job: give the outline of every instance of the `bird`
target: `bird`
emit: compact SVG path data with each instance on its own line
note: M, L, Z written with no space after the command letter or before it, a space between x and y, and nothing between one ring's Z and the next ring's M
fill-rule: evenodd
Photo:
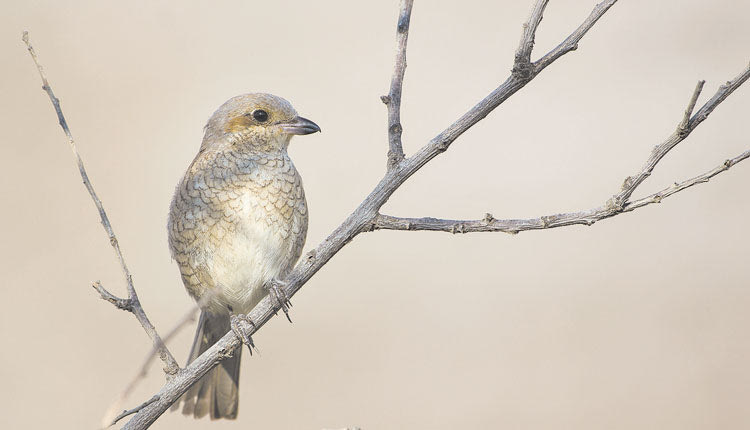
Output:
M301 178L286 150L293 136L310 134L321 131L317 124L299 115L288 101L280 97L264 93L249 93L232 97L216 110L206 124L200 149L177 186L171 204L168 219L168 241L172 256L178 266L185 288L202 310L188 361L188 365L232 329L232 318L249 312L269 293L263 285L286 276L301 255L308 229L308 210ZM236 419L238 410L238 385L242 348L237 348L232 357L222 361L192 386L175 406L183 405L182 413L199 419L209 414L211 419Z

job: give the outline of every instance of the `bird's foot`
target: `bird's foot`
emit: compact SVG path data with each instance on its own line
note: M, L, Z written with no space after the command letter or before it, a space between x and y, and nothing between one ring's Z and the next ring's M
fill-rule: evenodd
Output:
M251 355L255 346L253 341L250 335L249 336L242 326L243 322L248 324L252 327L254 331L257 327L253 321L245 314L234 314L230 316L230 325L231 329L245 345L247 345Z
M285 293L283 288L284 284L277 279L274 279L267 283L265 287L273 297L278 303L282 311L284 312L287 319L291 324L292 321L289 315L289 310L292 306L289 296Z

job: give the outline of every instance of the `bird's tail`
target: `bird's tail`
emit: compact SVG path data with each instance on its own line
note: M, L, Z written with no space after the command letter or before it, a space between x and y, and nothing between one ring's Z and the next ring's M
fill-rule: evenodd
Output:
M195 383L182 397L180 402L175 403L173 410L178 408L180 403L184 404L182 411L184 415L192 415L196 418L201 418L209 414L211 419L236 419L238 410L238 389L241 355L241 348L237 348L232 357L224 360ZM230 329L230 320L228 315L216 315L202 310L195 337L188 360L188 364L194 360L226 334Z

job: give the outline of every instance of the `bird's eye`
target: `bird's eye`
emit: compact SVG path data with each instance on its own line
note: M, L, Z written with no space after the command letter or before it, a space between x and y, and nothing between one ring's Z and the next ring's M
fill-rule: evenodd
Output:
M255 120L262 123L263 122L267 121L269 116L267 112L266 111L261 109L256 109L258 110L253 111L252 115Z

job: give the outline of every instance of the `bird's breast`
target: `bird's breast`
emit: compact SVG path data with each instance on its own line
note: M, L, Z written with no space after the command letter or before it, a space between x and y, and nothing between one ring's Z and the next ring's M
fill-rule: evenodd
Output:
M308 215L301 179L287 155L276 157L261 157L241 163L226 156L217 158L217 162L186 179L188 192L176 194L175 198L186 195L189 203L181 205L189 209L183 218L184 224L193 226L176 236L195 237L188 243L170 240L182 248L175 257L180 265L187 289L198 299L207 291L212 291L212 298L206 307L215 312L224 311L231 307L233 312L249 312L265 294L262 285L273 278L285 275L299 258L306 236ZM185 272L197 274L189 279L185 279ZM186 254L187 258L180 258L179 253ZM170 237L175 229L170 227Z

